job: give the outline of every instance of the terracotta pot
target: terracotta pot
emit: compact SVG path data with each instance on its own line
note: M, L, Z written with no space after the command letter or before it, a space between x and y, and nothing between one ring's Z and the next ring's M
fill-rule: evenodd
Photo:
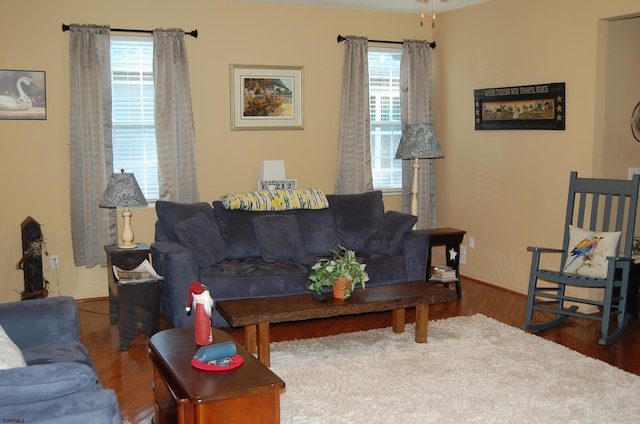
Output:
M339 299L343 299L347 296L347 292L346 288L350 283L345 279L341 277L340 277L337 282L333 287L333 294L334 298Z

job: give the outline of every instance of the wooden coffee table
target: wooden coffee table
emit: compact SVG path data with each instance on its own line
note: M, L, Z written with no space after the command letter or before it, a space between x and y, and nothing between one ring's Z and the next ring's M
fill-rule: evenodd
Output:
M429 304L456 301L456 293L450 289L422 281L409 282L369 288L354 291L351 297L346 300L334 299L330 292L323 295L329 300L322 302L314 299L311 294L294 295L280 297L228 300L216 302L216 308L232 327L245 326L245 346L249 351L256 352L256 329L258 358L265 366L270 366L270 348L269 323L300 321L373 312L393 311L393 332L400 333L404 331L405 321L405 308L416 307L415 342L420 343L427 343Z
M242 365L234 370L219 372L198 370L191 365L191 360L198 347L194 342L194 328L176 328L159 332L151 337L149 343L149 354L154 368L155 424L211 423L236 424L252 423L271 424L280 422L279 394L285 387L285 383L242 347L236 344L237 353L241 355L244 361ZM228 334L218 329L213 329L213 343L233 340Z

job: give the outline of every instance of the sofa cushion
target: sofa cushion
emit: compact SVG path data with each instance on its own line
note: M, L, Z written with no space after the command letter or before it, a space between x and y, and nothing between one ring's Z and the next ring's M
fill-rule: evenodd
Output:
M300 232L298 227L298 223L295 216L287 215L267 215L253 218L252 222L254 227L262 259L267 262L286 261L296 262L302 259L306 256L302 245Z
M298 210L285 212L296 217L301 237L302 245L305 253L311 255L322 255L327 254L332 250L338 249L338 235L336 229L334 215L332 209L322 209L320 210Z
M167 201L156 201L156 212L161 226L169 240L176 242L177 240L174 229L175 225L195 215L196 213L201 212L215 221L215 217L211 206L207 203L201 202L185 204Z
M193 216L176 224L174 227L175 234L178 242L192 250L198 259L199 267L203 268L211 266L225 259L228 253L228 249L217 225L213 220L202 212L198 212Z
M310 282L308 278L308 269L304 266L297 263L283 261L268 263L258 257L240 259L228 259L202 271L200 277L200 282L209 288L211 296L215 299L226 299L275 296L290 294L306 293Z
M376 253L391 255L395 255L399 253L404 238L417 221L417 217L413 215L403 213L396 211L386 211L377 226L376 232L371 235L365 244L365 250Z
M14 368L25 367L26 363L21 351L13 341L9 337L0 324L0 370L4 370Z
M362 250L366 248L366 242L375 231L384 213L384 206L382 200L382 193L380 190L360 194L340 195L327 195L330 206L334 213L338 235L341 243L344 247L354 250Z
M239 210L229 210L224 208L221 201L213 201L213 209L219 228L228 248L228 258L260 257L260 252L252 220L256 217L272 214L274 212L258 212Z
M87 365L93 369L94 365L86 347L79 342L64 342L52 344L41 345L25 348L22 352L26 362L29 366L55 363L60 362L74 362Z
M71 362L56 362L58 363L31 365L26 367L0 371L0 405L11 405L37 402L44 400L62 397L69 394L89 390L98 390L102 388L93 369L87 365Z

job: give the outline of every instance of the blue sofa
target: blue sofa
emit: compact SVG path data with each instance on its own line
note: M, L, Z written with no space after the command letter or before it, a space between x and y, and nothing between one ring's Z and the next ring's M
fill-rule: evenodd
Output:
M278 211L253 211L225 208L222 202L184 204L162 201L156 203L157 219L154 240L151 246L154 267L164 278L160 283L162 312L173 327L193 326L193 318L185 313L190 282L198 281L207 286L214 300L281 296L308 293L310 267L322 257L327 257L340 245L355 251L359 261L366 264L370 280L367 287L424 279L428 252L428 235L411 229L417 217L394 211L385 211L380 190L361 194L327 195L328 207L321 209L297 209ZM215 311L212 318L214 326L221 327L230 325Z
M98 379L93 362L85 346L80 343L79 324L77 306L71 297L55 297L0 304L0 324L10 339L21 351L27 366L0 370L0 423L99 424L117 424L122 422L118 401L113 390L103 389Z

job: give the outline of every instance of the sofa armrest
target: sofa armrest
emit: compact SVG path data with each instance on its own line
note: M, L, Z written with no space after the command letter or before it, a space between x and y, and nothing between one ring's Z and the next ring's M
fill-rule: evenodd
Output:
M0 304L0 324L14 343L21 349L42 345L69 341L74 342L80 342L79 322L77 305L72 297L53 297Z
M30 365L26 367L0 370L0 406L27 404L57 398L81 391L90 391L101 390L102 388L95 371L88 365L74 362L58 362L54 363Z
M190 285L193 281L199 281L199 266L197 257L193 251L178 243L165 241L152 243L151 247L155 268L164 277L159 283L161 291L161 304L162 310L172 327L193 326L193 318L188 316L185 311Z
M426 278L426 267L428 255L429 237L425 232L411 230L405 237L402 242L401 253L405 258L406 262L407 275L408 281L423 280Z
M86 390L51 399L23 404L0 406L0 423L39 423L60 424L122 424L121 411L114 391L110 389L102 390Z

